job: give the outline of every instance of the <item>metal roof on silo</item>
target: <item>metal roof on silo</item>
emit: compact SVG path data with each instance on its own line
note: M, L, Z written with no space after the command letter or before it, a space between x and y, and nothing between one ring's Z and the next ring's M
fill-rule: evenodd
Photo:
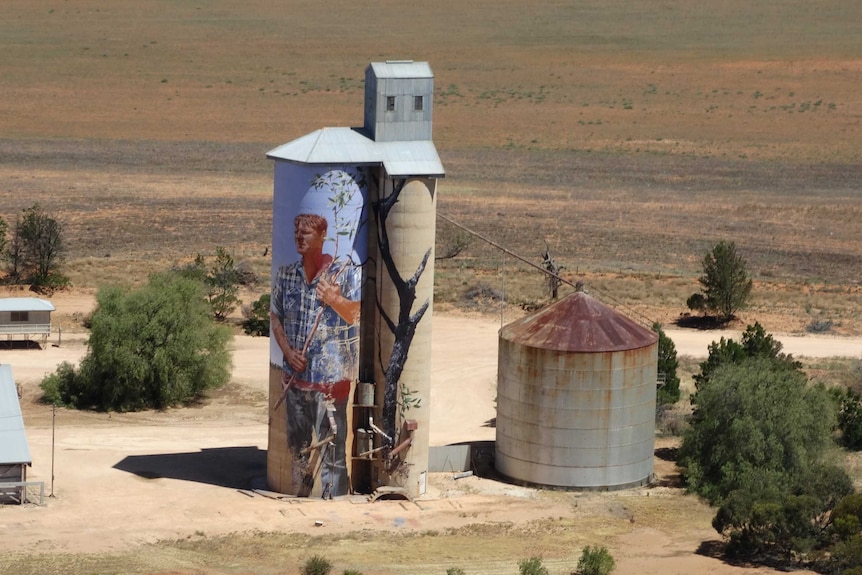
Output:
M25 464L30 465L32 461L28 445L21 411L17 391L12 374L11 365L0 365L0 464Z
M433 73L428 62L415 62L411 60L391 60L383 62L372 62L370 66L378 78L428 78L433 77Z
M530 347L560 351L583 352L609 352L636 349L654 344L659 339L657 334L610 308L583 292L576 292L546 307L531 315L511 323L501 329L499 337Z
M267 153L267 157L299 163L328 165L335 164L370 165L383 165L390 176L417 176L444 177L445 173L440 158L432 141L403 141L377 142L367 137L356 128L330 127L320 129L273 149Z

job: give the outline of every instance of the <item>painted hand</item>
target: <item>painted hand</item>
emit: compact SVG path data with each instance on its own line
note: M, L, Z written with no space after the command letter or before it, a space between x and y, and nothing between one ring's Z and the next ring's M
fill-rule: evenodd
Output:
M316 290L317 298L323 303L331 307L341 298L340 289L338 285L330 283L326 278L321 278L318 283Z
M292 369L296 372L304 371L307 365L307 360L300 350L289 348L285 354L285 358Z

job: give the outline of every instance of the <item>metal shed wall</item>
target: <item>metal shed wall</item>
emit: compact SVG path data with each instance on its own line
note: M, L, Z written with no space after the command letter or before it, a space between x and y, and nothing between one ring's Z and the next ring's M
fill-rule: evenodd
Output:
M365 128L376 142L428 140L432 140L432 118L433 76L426 62L400 62L394 63L371 64L366 71ZM422 110L415 110L414 100L417 96L423 98ZM395 98L395 110L387 110L387 100L390 96Z

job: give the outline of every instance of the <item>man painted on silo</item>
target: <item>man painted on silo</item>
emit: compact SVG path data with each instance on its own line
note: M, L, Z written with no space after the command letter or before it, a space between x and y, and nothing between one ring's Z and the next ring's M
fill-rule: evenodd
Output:
M285 404L287 444L292 459L290 479L294 494L308 497L319 474L323 496L345 495L349 489L346 449L348 430L347 406L358 367L358 323L360 312L361 272L352 243L355 236L362 207L361 192L352 177L343 171L332 170L315 179L303 198L293 222L293 237L298 260L279 267L273 281L271 319L273 336L282 354L282 392L275 406ZM328 243L332 244L327 253L323 247ZM338 243L350 242L339 249Z

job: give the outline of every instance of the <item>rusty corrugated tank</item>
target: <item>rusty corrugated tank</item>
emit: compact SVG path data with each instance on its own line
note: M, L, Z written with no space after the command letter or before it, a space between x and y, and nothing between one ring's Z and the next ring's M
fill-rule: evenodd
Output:
M496 469L504 475L519 482L565 488L598 489L619 489L648 483L652 479L657 369L657 335L584 293L577 292L529 316L503 327L499 335L496 441Z

